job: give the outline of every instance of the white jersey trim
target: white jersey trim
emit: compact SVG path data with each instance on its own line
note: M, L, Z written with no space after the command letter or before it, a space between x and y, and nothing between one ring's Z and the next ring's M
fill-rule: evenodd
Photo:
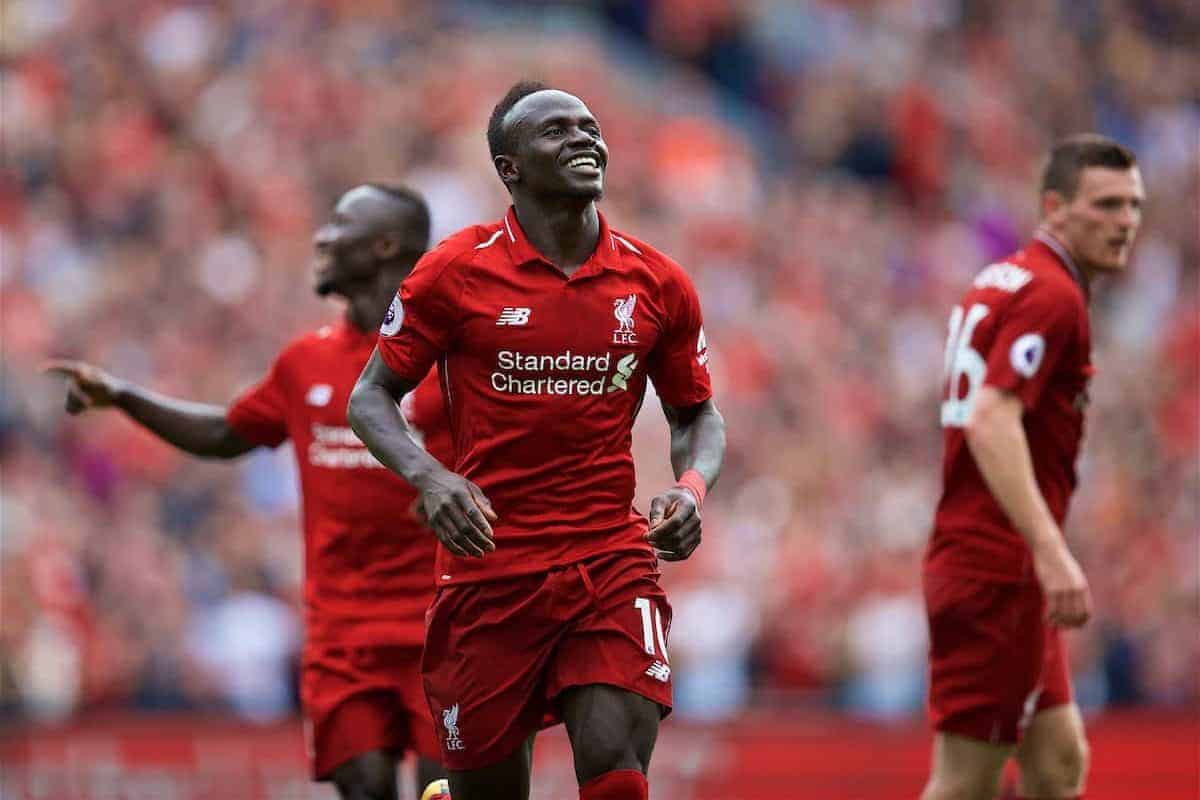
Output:
M494 243L502 233L502 231L498 230L486 241L476 245L474 249L484 249L488 247Z
M629 249L638 255L642 255L641 251L635 246L631 243L622 237L616 234L612 234L615 239L625 245Z

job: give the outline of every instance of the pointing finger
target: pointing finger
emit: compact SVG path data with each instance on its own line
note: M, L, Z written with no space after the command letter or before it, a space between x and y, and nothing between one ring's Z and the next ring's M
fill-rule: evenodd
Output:
M45 374L53 374L71 377L77 375L81 372L80 363L75 361L60 359L53 359L44 362L39 366L39 371Z

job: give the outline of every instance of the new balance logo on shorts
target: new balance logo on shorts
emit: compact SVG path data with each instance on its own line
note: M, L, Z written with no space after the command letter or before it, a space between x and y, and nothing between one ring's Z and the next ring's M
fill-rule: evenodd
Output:
M645 674L661 682L666 683L670 677L670 667L661 661L655 661L651 666L646 669Z
M531 309L527 307L504 307L500 313L496 325L499 326L515 326L526 325L530 317Z

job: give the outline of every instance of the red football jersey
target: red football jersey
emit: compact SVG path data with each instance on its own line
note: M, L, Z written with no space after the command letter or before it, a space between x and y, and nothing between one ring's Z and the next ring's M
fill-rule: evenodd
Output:
M1031 552L987 487L962 433L979 387L989 385L1018 394L1025 407L1023 422L1038 486L1055 520L1062 526L1076 481L1075 464L1083 432L1087 384L1092 373L1087 298L1078 269L1058 242L1040 233L1024 250L981 271L951 316L945 358L945 387L940 419L944 429L943 488L926 557L927 568L940 573L1006 581L1028 579L1032 574Z
M305 610L308 646L377 644L419 644L423 641L424 613L432 597L436 537L412 515L416 491L380 464L347 425L346 410L350 392L373 350L378 335L361 331L344 321L298 338L281 352L267 376L230 406L227 417L234 430L248 442L273 447L291 438L299 467L305 537ZM443 404L434 374L403 399L401 408L431 454L446 464L452 460Z
M635 483L631 430L649 379L667 404L691 406L712 396L699 300L690 279L676 263L646 244L611 230L602 216L596 252L568 278L529 244L512 208L500 222L463 229L426 254L403 284L377 345L386 364L401 377L418 381L439 361L456 456L455 470L480 485L500 517L494 525L496 550L481 559L458 558L439 547L437 572L440 583L465 582L538 571L605 552L650 549L643 539L647 520L632 507Z

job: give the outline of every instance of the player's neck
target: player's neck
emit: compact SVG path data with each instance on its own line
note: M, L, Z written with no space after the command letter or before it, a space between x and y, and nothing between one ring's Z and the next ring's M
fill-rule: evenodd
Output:
M596 248L599 236L599 217L594 201L579 204L539 203L536 199L522 196L514 196L513 202L517 217L523 231L530 242L540 253L557 266L568 276L589 259Z
M1091 284L1096 271L1090 267L1086 261L1078 257L1071 246L1068 238L1056 232L1047 225L1043 224L1037 230L1037 237L1053 251L1082 286L1085 292L1089 294Z
M398 287L398 279L395 285L381 281L373 287L346 296L347 304L344 316L346 323L356 330L363 333L374 331L381 325Z

